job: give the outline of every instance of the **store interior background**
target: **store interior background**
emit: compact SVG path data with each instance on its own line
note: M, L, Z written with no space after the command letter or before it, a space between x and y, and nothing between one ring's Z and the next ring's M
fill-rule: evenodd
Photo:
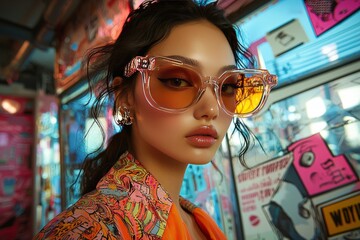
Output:
M230 239L356 239L360 234L360 181L360 85L360 2L355 0L331 1L277 0L270 1L248 0L224 0L219 3L234 24L238 25L243 42L257 57L258 67L265 68L279 76L279 85L272 93L263 111L256 117L244 120L260 141L246 156L250 169L246 169L239 164L236 154L242 141L230 130L220 149L213 160L221 170L222 176L211 165L201 166L190 165L186 174L181 194L208 211ZM83 53L81 46L90 47L98 42L111 40L111 33L118 31L116 23L122 21L130 9L138 6L141 1L104 0L100 1L15 0L0 2L0 236L5 236L9 239L28 239L53 217L79 199L78 184L73 184L78 175L84 156L100 146L98 140L99 129L93 127L89 107L84 105L91 98L85 80L79 72L79 62ZM106 137L119 130L112 120L112 107L110 103L103 111L104 115L101 121L106 130ZM98 6L100 10L94 10L94 6Z

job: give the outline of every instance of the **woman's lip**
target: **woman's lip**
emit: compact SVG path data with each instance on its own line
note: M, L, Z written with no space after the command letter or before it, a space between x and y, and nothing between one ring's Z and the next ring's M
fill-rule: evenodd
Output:
M206 148L210 147L217 141L218 137L217 131L212 127L210 126L204 126L196 129L190 132L186 137L187 140L192 146L202 148Z
M199 136L204 136L211 137L215 139L219 138L218 137L218 134L214 127L210 126L202 126L200 127L195 129L185 136L188 138L188 137Z
M210 136L198 135L193 135L195 136L190 136L186 138L189 144L195 147L200 148L208 148L212 146L212 145L216 143L217 139Z

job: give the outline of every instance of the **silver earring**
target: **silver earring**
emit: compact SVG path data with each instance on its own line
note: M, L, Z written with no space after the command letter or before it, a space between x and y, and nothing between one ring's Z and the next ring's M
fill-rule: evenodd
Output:
M131 125L132 123L132 119L130 115L130 112L128 108L124 106L119 106L114 116L114 119L117 125L122 126L127 125Z

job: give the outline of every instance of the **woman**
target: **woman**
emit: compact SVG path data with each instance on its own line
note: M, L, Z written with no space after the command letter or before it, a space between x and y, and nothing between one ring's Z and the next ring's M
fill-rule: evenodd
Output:
M202 210L179 196L180 189L187 164L204 164L210 162L225 135L233 117L246 117L258 111L263 105L270 90L276 83L276 77L263 70L238 70L236 66L245 67L241 59L245 59L249 56L238 42L235 29L217 8L215 3L199 6L190 0L174 1L163 0L146 2L129 15L121 33L115 43L95 49L89 54L88 67L89 79L99 78L102 73L106 73L101 82L103 87L94 108L95 117L99 115L99 110L106 97L114 98L114 117L117 123L122 126L122 130L111 138L105 150L95 157L86 161L83 174L82 187L83 197L71 207L49 222L35 238L40 239L46 238L127 239L226 239L224 235L211 218ZM236 119L237 127L248 143L249 135L245 127Z

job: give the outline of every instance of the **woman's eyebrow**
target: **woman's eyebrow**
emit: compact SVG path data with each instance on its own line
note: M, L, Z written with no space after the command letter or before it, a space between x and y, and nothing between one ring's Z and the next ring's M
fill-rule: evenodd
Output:
M193 65L191 66L199 67L200 65L199 61L198 61L194 59L178 55L170 55L172 56L167 56L165 57L171 58L177 60L179 60L186 64Z
M182 61L183 63L188 64L193 66L198 67L201 65L197 60L190 58L178 55L172 55L170 56L166 56L166 57ZM228 65L221 67L218 72L220 74L227 70L232 70L237 69L236 65Z
M227 65L222 67L221 67L219 71L217 72L220 74L228 70L232 70L237 69L236 65Z

